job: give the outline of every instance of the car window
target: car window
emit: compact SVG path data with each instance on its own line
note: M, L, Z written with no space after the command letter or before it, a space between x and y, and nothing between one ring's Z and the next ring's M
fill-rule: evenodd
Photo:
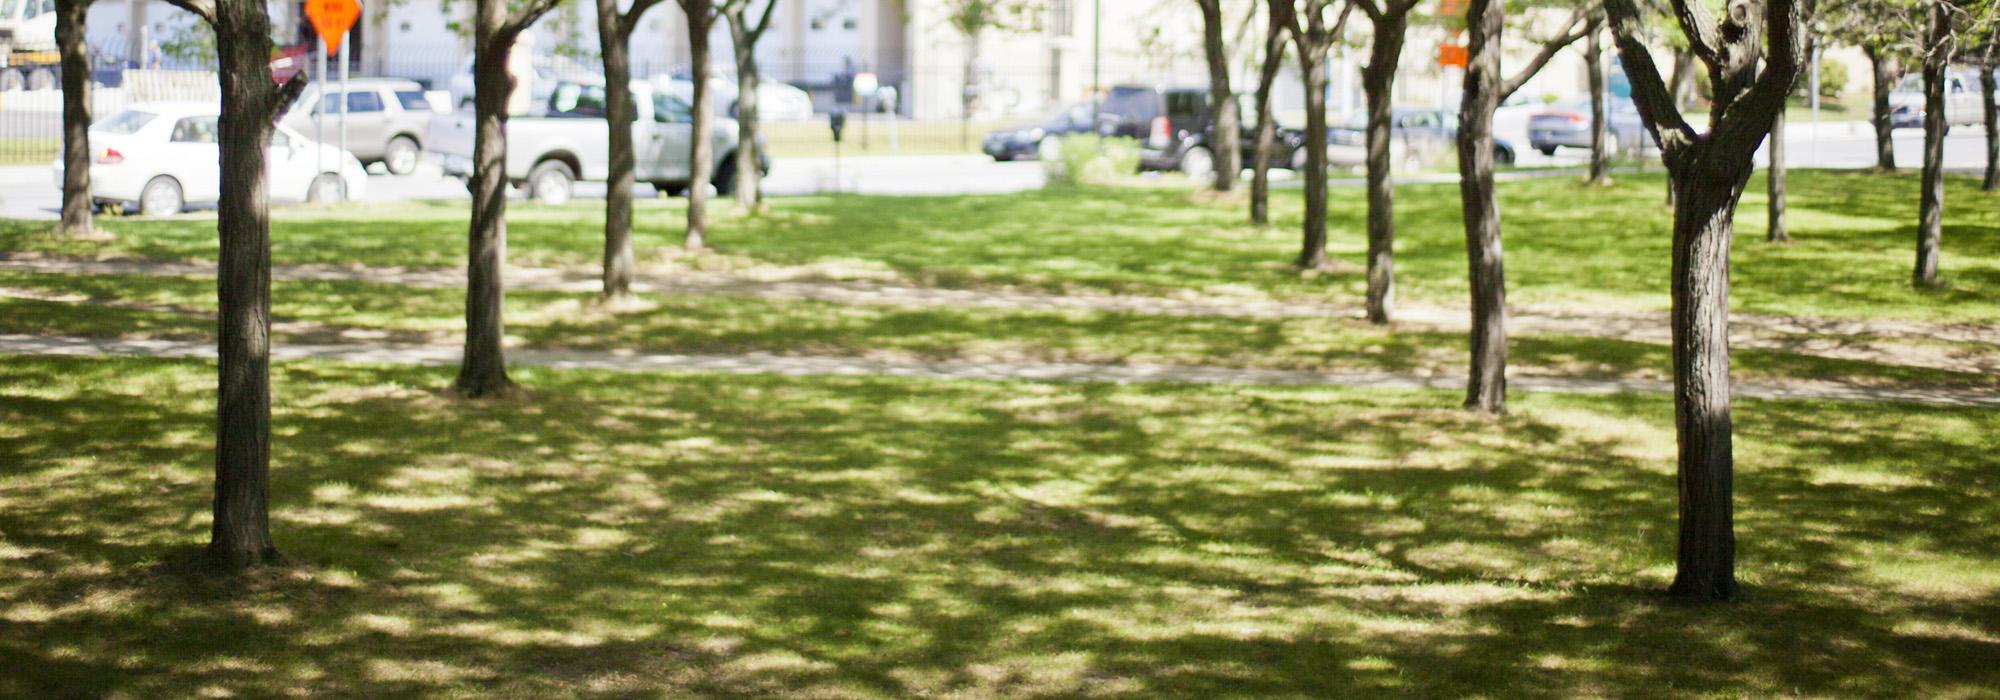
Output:
M1202 115L1206 110L1206 96L1200 93L1187 91L1179 91L1167 93L1167 104L1169 115L1175 117Z
M216 144L217 117L194 117L180 119L175 125L169 140L176 143L209 144Z
M569 117L589 117L602 118L605 114L605 97L603 88L599 86L587 86L574 83L565 83L558 86L550 97L550 116Z
M17 8L18 0L0 0L0 20L11 18L14 14Z
M30 19L37 17L40 13L39 3L35 0L26 0L24 11L22 16L23 20Z
M346 95L346 105L348 113L374 113L383 111L384 103L379 93L374 91L366 91L362 92L351 92Z
M432 109L429 99L424 92L417 90L399 90L394 93L401 107L406 111L428 111Z
M1116 115L1132 120L1142 120L1151 119L1157 111L1154 93L1150 90L1142 88L1114 88L1105 100L1102 111L1108 114Z
M134 110L128 110L93 125L93 130L109 134L127 135L135 133L154 120L158 116L152 113Z
M655 121L661 123L690 123L692 119L692 109L687 103L674 96L660 94L653 97L654 117Z

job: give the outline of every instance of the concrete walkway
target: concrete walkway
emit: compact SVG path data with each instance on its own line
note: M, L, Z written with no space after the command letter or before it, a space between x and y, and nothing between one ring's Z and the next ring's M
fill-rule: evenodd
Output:
M1192 294L1179 298L1084 293L1058 294L1009 289L951 289L916 286L889 281L824 279L812 268L744 272L682 270L641 272L634 281L635 292L665 294L717 294L779 300L807 300L846 304L1052 312L1069 311L1263 319L1312 318L1362 319L1359 307L1319 302ZM1741 349L1767 349L1822 357L2000 375L2000 324L1938 323L1880 319L1822 319L1735 313L1731 315L1731 346ZM1510 332L1518 334L1558 334L1653 343L1670 342L1670 325L1665 312L1621 311L1545 308L1516 304L1509 308ZM143 275L213 278L214 263L141 260L93 260L0 252L0 271L93 275ZM466 273L456 268L376 268L314 264L273 266L275 280L352 281L452 289L464 287ZM590 293L602 288L597 271L509 267L505 273L508 289ZM1395 317L1399 326L1459 332L1470 327L1466 309L1405 302L1400 304Z
M1370 372L1342 373L1179 366L1099 365L1070 363L930 362L813 356L743 355L691 355L510 349L510 365L631 372L697 372L799 376L873 376L1000 381L1078 382L1369 387L1399 389L1464 389L1465 378ZM213 341L128 340L0 334L0 355L214 358L216 351ZM2000 408L2000 391L1864 388L1811 384L1783 386L1737 383L1733 394L1740 398L1869 401ZM459 363L461 350L456 346L281 345L272 347L272 359L434 366L447 366ZM1586 394L1671 393L1672 385L1665 381L1514 377L1508 383L1514 391Z

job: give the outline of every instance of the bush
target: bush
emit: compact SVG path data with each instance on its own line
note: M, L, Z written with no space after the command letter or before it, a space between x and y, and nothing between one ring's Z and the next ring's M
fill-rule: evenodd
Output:
M1820 75L1819 92L1821 96L1837 98L1844 94L1850 80L1849 69L1845 62L1837 60L1827 60L1823 58L1820 62ZM1804 89L1810 90L1810 76L1803 76L1799 82Z
M1045 159L1043 163L1050 185L1059 186L1113 182L1128 177L1137 172L1140 161L1140 149L1137 141L1129 138L1104 138L1091 134L1070 134L1059 138L1060 155L1053 159Z

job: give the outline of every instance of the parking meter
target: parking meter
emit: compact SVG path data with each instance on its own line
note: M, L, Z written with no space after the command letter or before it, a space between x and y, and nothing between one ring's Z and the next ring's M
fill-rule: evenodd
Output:
M836 143L842 142L842 136L846 123L846 114L845 110L836 108L829 112L829 125L831 129L833 141Z

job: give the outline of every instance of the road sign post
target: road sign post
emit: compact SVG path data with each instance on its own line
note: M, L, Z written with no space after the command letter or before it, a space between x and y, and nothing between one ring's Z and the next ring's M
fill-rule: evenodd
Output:
M337 127L340 131L339 144L341 151L345 154L346 92L348 68L346 36L361 15L362 7L359 0L305 0L305 14L321 40L322 46L319 64L319 98L316 105L315 141L316 167L312 188L317 195L319 178L325 173L323 149L316 146L324 144L324 121L329 93L326 84L328 54L336 53L340 54L340 115Z

